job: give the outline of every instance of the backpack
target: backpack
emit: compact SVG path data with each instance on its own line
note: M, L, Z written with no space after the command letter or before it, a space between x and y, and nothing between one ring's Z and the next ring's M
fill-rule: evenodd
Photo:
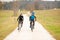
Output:
M30 15L30 20L33 21L34 21L35 16L33 14L31 17Z

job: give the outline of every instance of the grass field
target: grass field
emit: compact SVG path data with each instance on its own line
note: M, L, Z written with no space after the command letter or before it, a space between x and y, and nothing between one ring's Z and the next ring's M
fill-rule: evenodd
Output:
M0 40L2 40L11 32L17 27L17 22L13 19L15 18L11 16L13 16L13 12L11 11L5 10L1 11L3 10L0 10Z
M44 27L45 29L46 27L46 31L47 30L58 40L60 40L60 9L56 10L35 10L36 15L37 19L37 21L41 23ZM17 27L17 23L16 18L15 16L15 20L13 16L13 11L7 10L0 10L0 40L2 40L10 33ZM28 11L23 11L21 12L26 13Z
M51 33L57 40L60 40L60 10L59 9L57 10L44 10L34 11L36 12L37 20L38 21Z

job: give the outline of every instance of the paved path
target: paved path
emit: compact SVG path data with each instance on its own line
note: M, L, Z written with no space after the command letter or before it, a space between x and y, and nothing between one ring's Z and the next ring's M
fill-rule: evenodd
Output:
M49 31L48 33L46 29L44 29L44 28L40 23L36 22L35 21L36 25L35 23L35 28L33 32L32 33L29 27L29 19L25 14L24 16L24 21L23 26L20 32L17 30L17 28L4 39L5 40L55 40L49 33Z

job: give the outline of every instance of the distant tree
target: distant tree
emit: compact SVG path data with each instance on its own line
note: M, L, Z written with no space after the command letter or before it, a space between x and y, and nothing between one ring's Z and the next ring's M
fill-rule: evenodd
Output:
M41 10L45 9L45 7L42 3L41 5L40 3L39 8Z
M36 11L37 10L39 9L39 5L38 1L35 1L34 3Z
M3 5L1 1L0 4L0 9L2 9Z
M14 1L12 7L13 5L14 16L16 16L18 12L19 8L19 4L18 1Z
M27 4L26 7L27 10L29 10L33 9L34 11L35 7L34 4Z

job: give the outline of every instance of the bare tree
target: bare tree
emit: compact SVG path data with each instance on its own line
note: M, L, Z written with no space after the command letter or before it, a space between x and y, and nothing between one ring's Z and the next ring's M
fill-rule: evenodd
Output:
M36 11L37 10L39 9L39 5L38 1L35 1L34 3Z
M18 1L14 1L13 4L13 6L14 16L16 16L18 12L19 8L19 2Z
M0 1L0 9L2 9L3 5L2 1L1 3Z
M27 10L29 10L33 9L34 11L35 7L34 4L27 4L26 7Z

